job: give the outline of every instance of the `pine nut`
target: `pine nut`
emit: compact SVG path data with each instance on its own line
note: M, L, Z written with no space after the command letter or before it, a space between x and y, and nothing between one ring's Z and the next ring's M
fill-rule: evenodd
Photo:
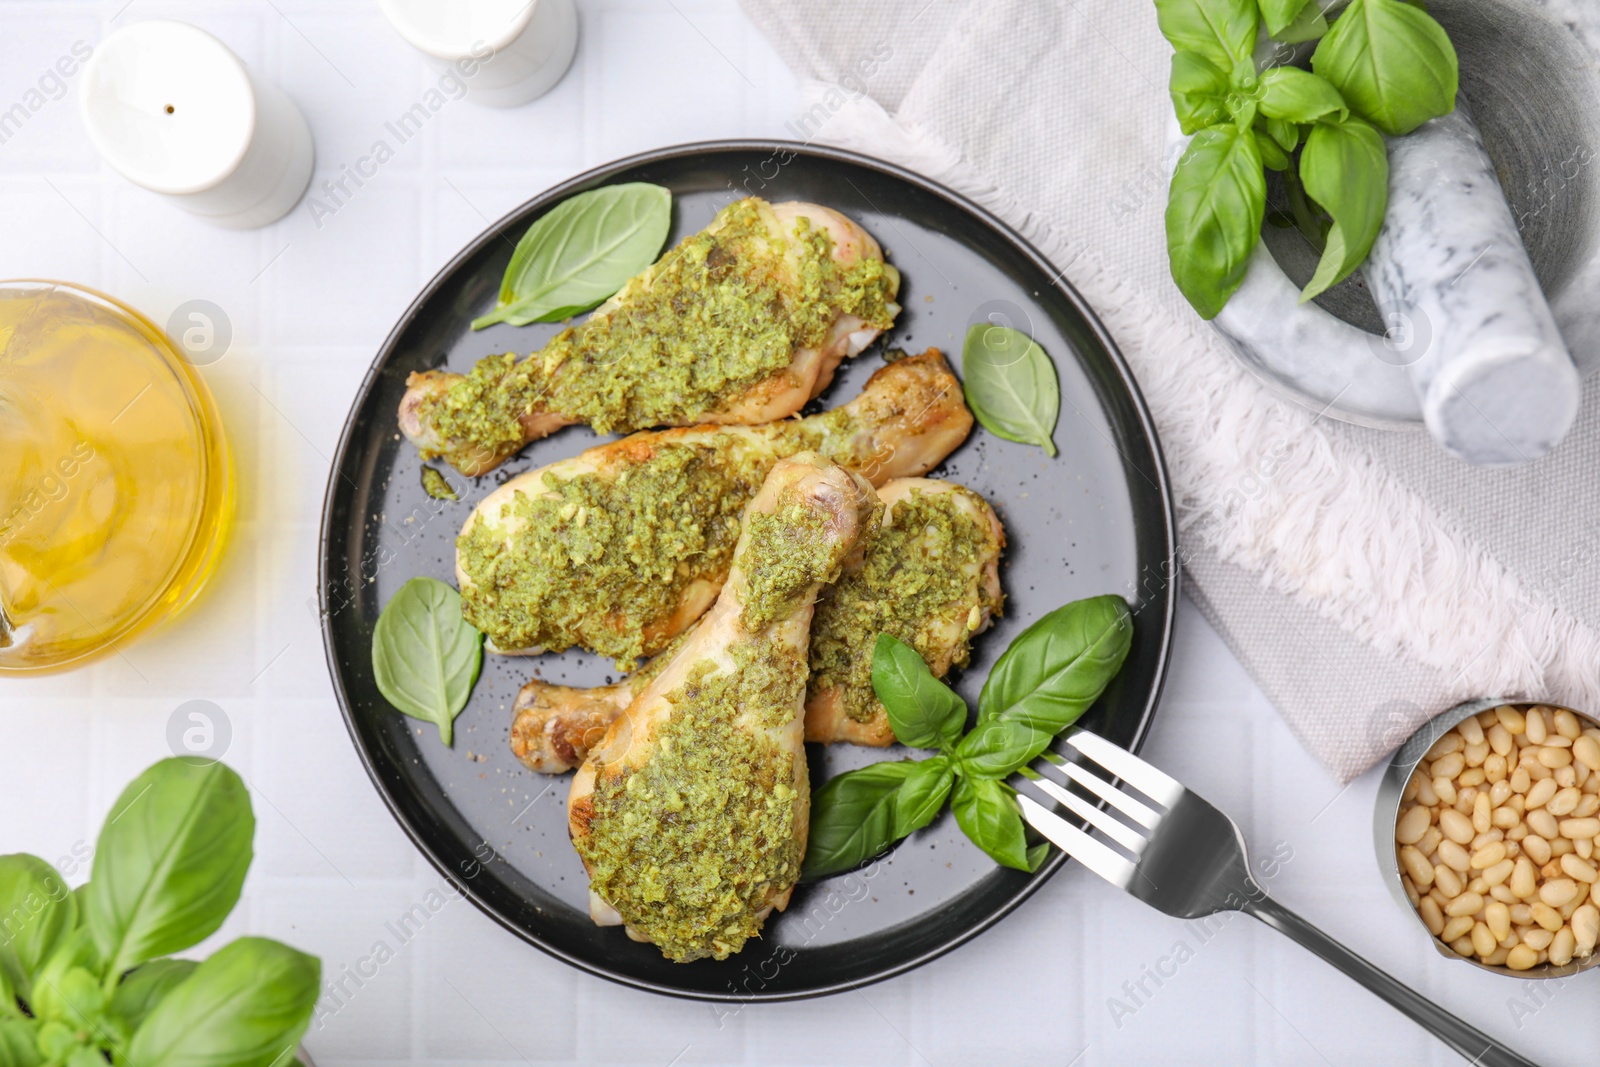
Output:
M1466 764L1469 768L1482 766L1491 750L1486 740L1477 744L1467 744L1463 750Z
M1485 738L1483 727L1476 717L1469 717L1457 726L1456 730L1468 744L1476 744L1482 742Z
M1545 810L1559 818L1570 815L1575 811L1581 800L1582 795L1577 788L1569 786L1556 792L1545 806Z
M1540 708L1530 709L1525 718L1525 730L1529 741L1534 744L1543 744L1549 734L1548 725Z
M1525 819L1532 830L1548 840L1560 834L1559 825L1556 817L1544 809L1540 808L1527 813ZM1412 811L1421 811L1426 817L1427 809L1419 808ZM1417 830L1415 839L1420 839L1422 830Z
M1562 820L1559 826L1561 835L1568 838L1588 838L1592 839L1600 835L1600 818L1592 817L1574 818Z
M1453 778L1463 773L1465 766L1465 757L1459 752L1452 752L1433 762L1430 772L1431 777L1436 778L1440 777Z
M1514 924L1520 926L1526 926L1532 922L1530 905L1526 903L1518 903L1510 906L1511 919Z
M1473 823L1468 817L1452 809L1443 809L1439 816L1439 827L1448 839L1458 844L1464 845L1474 837ZM1427 812L1426 808L1413 808L1413 812L1418 811ZM1397 840L1401 838L1397 828Z
M1577 807L1573 810L1573 815L1577 817L1586 817L1600 813L1600 795L1593 793L1582 793Z
M1521 820L1517 812L1508 807L1496 807L1491 814L1491 822L1494 826L1503 830L1509 830L1518 825Z
M1532 905L1531 909L1533 920L1540 927L1547 931L1552 932L1561 928L1564 921L1562 915L1554 908L1541 902ZM1536 949L1546 947L1541 945L1535 945Z
M1466 892L1452 900L1444 910L1447 915L1454 917L1468 917L1476 915L1484 905L1483 898L1478 893ZM1565 899L1560 902L1564 903Z
M1571 961L1575 953L1576 945L1574 932L1569 927L1562 927L1555 935L1549 948L1549 962L1557 966L1563 966Z
M1509 858L1505 858L1484 870L1482 877L1486 884L1492 888L1497 888L1503 885L1510 877L1514 869L1514 861Z
M1600 771L1600 743L1593 736L1585 735L1574 739L1572 749L1574 758L1591 771Z
M1600 935L1600 909L1592 904L1585 904L1576 910L1571 918L1576 944L1576 955L1587 956L1591 954Z
M1531 832L1518 843L1524 853L1537 864L1541 866L1549 861L1551 857L1551 847L1546 839Z
M1535 809L1544 807L1554 796L1558 789L1557 783L1552 779L1547 779L1537 783L1530 788L1525 798L1525 805L1527 809Z
M1553 720L1555 728L1560 735L1574 741L1581 736L1581 724L1573 713L1564 709L1554 711Z
M1415 799L1418 804L1428 807L1436 807L1439 803L1439 799L1432 787L1431 781L1426 776L1419 778L1419 788Z
M1472 818L1472 823L1476 832L1481 834L1490 830L1492 826L1491 819L1491 806L1489 794L1480 792L1474 799L1474 808Z
M1509 777L1514 793L1519 794L1525 794L1530 787L1530 774L1524 767L1516 766Z
M1600 874L1592 864L1576 855L1562 855L1560 862L1562 871L1576 881L1587 883L1593 883L1600 879Z
M1548 948L1554 937L1554 931L1542 928L1538 928L1528 931L1522 938L1523 944L1536 951L1542 951Z
M1509 935L1511 928L1510 912L1507 905L1498 901L1490 903L1485 906L1485 922L1497 943L1505 940Z
M1470 854L1461 845L1449 840L1445 840L1438 845L1437 855L1440 861L1453 870L1460 873L1466 873L1470 868Z
M1451 949L1464 958L1470 958L1474 951L1470 937L1466 936L1462 936L1448 944Z
M1572 754L1568 749L1550 746L1544 746L1538 749L1537 758L1543 766L1553 769L1570 765L1572 761Z
M1517 897L1524 899L1532 899L1537 891L1536 871L1533 865L1526 857L1516 859L1510 882L1510 888Z
M1498 946L1498 942L1487 926L1482 922L1476 922L1470 933L1474 949L1478 955L1485 957L1493 953Z
M1491 966L1498 966L1503 965L1509 954L1509 946L1502 945L1496 949L1496 951L1489 956L1484 958L1482 962Z
M1505 884L1497 884L1489 887L1489 896L1494 900L1509 905L1516 902L1517 898Z
M1471 869L1482 870L1494 866L1506 857L1506 848L1503 842L1496 841L1480 849L1472 854L1469 859Z
M1450 778L1439 777L1432 780L1432 786L1435 793L1444 804L1454 805L1458 798L1456 787Z
M1445 919L1439 906L1431 897L1423 897L1417 905L1417 909L1425 925L1433 936L1439 937L1444 929Z
M1575 897L1579 891L1576 882L1567 878L1559 878L1547 881L1540 887L1539 898L1545 904L1553 908L1559 907L1567 903ZM1472 896L1470 893L1463 896Z
M1506 780L1508 771L1506 759L1500 754L1491 752L1486 758L1483 767L1486 780L1492 783L1500 783Z
M1425 754L1424 759L1431 761L1439 759L1448 754L1460 751L1464 745L1464 741L1458 731L1452 730L1439 737Z
M1441 864L1434 867L1435 884L1439 892L1446 897L1446 903L1451 899L1460 896L1464 889L1460 876L1448 866Z
M1403 844L1413 845L1422 838L1432 820L1428 808L1419 806L1410 809L1400 817L1396 830L1396 840ZM1555 832L1552 820L1551 835Z
M1522 712L1509 705L1502 705L1494 709L1501 726L1511 735L1516 735L1524 733L1526 729L1526 719Z
M1470 932L1475 921L1471 916L1456 916L1448 919L1441 932L1440 938L1448 943L1456 940Z
M1575 850L1572 841L1564 837L1558 836L1550 841L1551 853L1554 858L1571 853ZM1558 864L1554 865L1559 868Z
M1411 878L1415 884L1425 890L1433 885L1435 880L1434 869L1420 851L1413 846L1407 845L1399 849L1399 859L1405 871Z
M1525 944L1520 944L1510 949L1504 964L1510 969L1518 971L1527 971L1537 964L1537 952Z
M1443 838L1443 834L1437 826L1433 826L1426 832L1421 840L1415 845L1425 856L1432 855L1436 850L1439 843Z
M1485 782L1486 776L1482 767L1473 767L1465 770L1457 777L1456 784L1460 787L1464 788L1471 787L1477 787Z

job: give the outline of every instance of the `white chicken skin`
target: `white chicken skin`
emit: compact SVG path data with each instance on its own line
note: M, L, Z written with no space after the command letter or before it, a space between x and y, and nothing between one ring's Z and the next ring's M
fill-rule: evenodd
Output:
M539 352L519 363L510 354L485 357L468 376L439 370L412 373L399 409L399 427L427 458L441 456L465 475L482 475L531 442L573 423L587 423L603 434L706 423L756 425L793 415L829 384L841 360L864 350L896 318L899 277L871 235L839 212L814 204L746 198L723 209L706 229L685 239L578 325L558 334Z
M741 512L776 462L804 450L814 450L878 483L927 472L966 439L973 424L958 383L936 348L920 355L901 358L876 371L856 400L823 414L758 426L703 426L637 434L511 479L484 499L467 520L457 541L457 576L466 616L498 653L558 651L577 645L615 658L628 669L637 657L656 654L711 606L729 570Z
M809 786L803 746L803 706L808 674L807 650L814 600L876 520L879 504L870 482L814 453L804 453L776 464L747 510L732 569L717 602L605 734L574 776L568 802L570 835L590 877L591 916L602 925L624 924L630 937L654 943L673 961L728 957L757 933L772 910L785 908L800 871L809 820Z

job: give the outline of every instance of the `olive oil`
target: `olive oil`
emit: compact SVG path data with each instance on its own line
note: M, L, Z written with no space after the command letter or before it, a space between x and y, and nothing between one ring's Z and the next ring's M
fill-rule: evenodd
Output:
M0 671L40 670L65 666L110 649L176 613L197 594L214 569L233 517L233 480L229 455L208 390L160 331L136 312L100 294L55 282L0 283Z

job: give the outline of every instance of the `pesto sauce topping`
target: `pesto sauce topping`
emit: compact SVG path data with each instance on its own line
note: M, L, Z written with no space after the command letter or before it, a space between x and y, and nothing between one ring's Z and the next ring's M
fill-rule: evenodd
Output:
M737 562L746 579L741 625L754 634L793 615L813 583L833 581L844 559L839 539L831 535L826 517L816 508L807 506L786 493L772 513L751 514L747 519L748 541Z
M471 582L463 597L464 616L500 649L541 648L559 652L576 643L626 663L647 652L642 629L669 616L692 581L703 576L720 582L727 573L740 532L740 514L771 466L771 462L740 462L701 444L660 445L651 458L612 477L589 473L566 479L546 471L543 494L516 492L498 516L483 516L457 539L458 563Z
M883 710L872 689L871 668L876 635L885 632L909 644L928 661L936 660L943 644L928 624L948 618L953 610L966 610L975 581L974 564L993 550L992 532L987 523L959 503L956 496L970 490L928 494L918 489L896 504L866 549L862 567L842 575L826 598L818 602L811 629L810 662L814 684L842 688L845 714L856 722L870 721ZM952 663L964 667L970 660L970 633L963 628Z
M725 673L709 660L694 665L684 685L667 697L674 709L653 735L649 761L620 775L602 774L596 784L590 835L579 843L595 891L674 961L726 957L759 932L769 893L787 888L797 878L802 857L796 823L800 794L793 784L795 758L758 729L780 725L796 713L805 688L806 668L802 657L783 646L757 640L734 648L734 671Z
M732 203L717 216L725 225L686 238L657 264L649 286L630 283L616 308L560 333L539 352L515 366L511 355L489 356L419 413L441 439L506 454L523 444L520 417L537 407L586 422L601 433L623 433L664 424L686 424L714 411L790 364L795 350L820 345L839 315L852 314L881 329L892 325L893 275L878 258L841 266L832 257L832 240L802 218L791 235L773 233L763 219L759 201L752 198ZM786 249L796 252L794 262L783 262Z

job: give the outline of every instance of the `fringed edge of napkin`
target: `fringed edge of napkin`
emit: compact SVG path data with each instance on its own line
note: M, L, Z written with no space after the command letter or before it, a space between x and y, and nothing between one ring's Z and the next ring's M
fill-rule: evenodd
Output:
M1139 288L1118 277L1096 254L1055 229L1048 219L1002 189L953 146L921 127L901 123L868 98L814 82L805 91L833 112L819 139L891 160L951 187L1007 221L1063 271L1119 340L1155 417L1176 488L1180 530L1186 544L1200 538L1225 561L1255 575L1263 588L1293 597L1383 654L1410 657L1452 679L1452 691L1437 706L1420 709L1412 727L1458 700L1484 696L1524 696L1593 709L1600 705L1600 635L1522 582L1363 449L1316 427L1320 417L1275 395L1250 377L1203 322L1176 320ZM1370 750L1362 767L1334 766L1341 777L1350 777L1386 753Z

